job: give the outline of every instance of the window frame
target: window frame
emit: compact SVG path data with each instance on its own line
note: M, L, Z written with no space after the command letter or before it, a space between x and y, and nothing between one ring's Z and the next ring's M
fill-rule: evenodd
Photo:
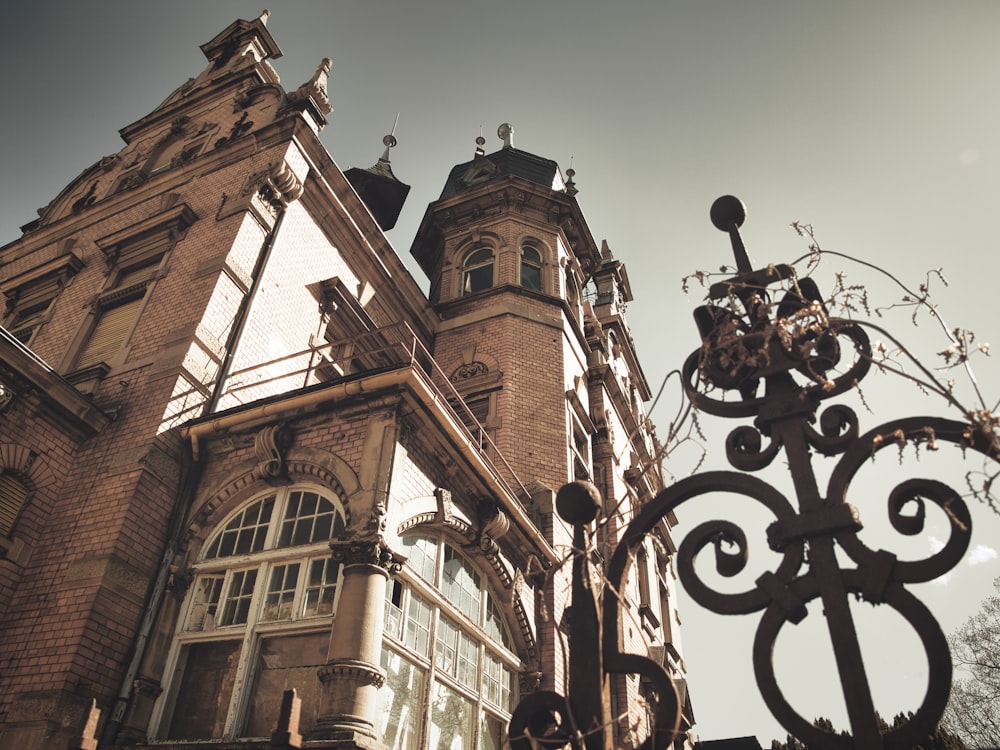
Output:
M343 537L346 516L342 499L328 488L299 483L255 494L229 513L212 528L191 567L192 579L180 608L164 673L164 689L150 723L151 735L160 740L183 741L172 737L174 717L178 709L178 698L192 648L200 644L238 643L235 669L221 676L232 684L228 705L216 716L215 725L224 727L220 735L196 738L205 740L229 737L250 738L246 733L250 708L261 672L259 661L262 648L269 639L323 634L328 638L335 618L343 583L343 565L333 562L330 552L330 540ZM330 538L315 537L308 543L278 547L284 532L290 500L295 493L312 493L332 504L340 523L332 520ZM226 555L209 556L235 520L256 504L265 502L274 498L261 547L248 552L232 550ZM275 592L272 587L273 573L281 567L289 568L299 565L289 617L269 619L267 615L268 597ZM304 611L309 602L311 568L318 562L323 562L325 587L335 586L329 612L323 611L311 614ZM245 618L224 623L225 609L232 598L234 581L252 571L256 576L247 601ZM217 581L217 594L213 601L198 600L203 583ZM205 618L214 614L215 620L207 628ZM294 518L301 519L309 515L299 512ZM195 627L195 618L202 618L202 622Z
M407 738L417 743L422 736L429 742L434 731L434 695L456 695L472 708L469 717L471 733L464 747L473 748L483 747L482 734L490 719L504 731L518 700L518 676L524 668L509 627L487 577L482 569L444 536L419 531L404 536L402 540L419 539L434 544L433 581L426 579L428 558L411 554L402 571L387 582L385 631L383 635L382 664L385 669L394 658L419 676L416 692L424 698L418 699L414 725L403 727L403 736L389 747L408 750ZM470 569L477 575L480 600L477 622L472 620L445 590L444 572L449 549L453 560L460 561L463 569ZM425 649L416 649L409 625L414 599L429 613L426 629L427 644ZM472 642L476 647L475 686L461 676L468 673L468 651L463 659L461 648ZM504 693L502 670L494 681L487 672L491 665L506 670L507 686ZM493 608L492 621L499 625L500 642L488 628L491 603ZM380 723L391 722L394 718L386 712L380 715ZM445 630L455 633L452 643L445 643ZM492 699L490 686L495 684L499 700Z
M496 285L496 254L493 248L487 245L480 245L466 254L463 260L462 265L460 292L460 296L467 296L488 290ZM483 284L483 277L488 269L488 283Z
M544 260L542 253L536 246L530 243L525 243L521 245L519 256L519 275L518 279L520 286L531 290L540 292L544 291L544 276L543 272ZM537 285L526 284L526 271L533 272L536 276ZM530 260L526 257L530 253L536 256Z
M149 292L159 275L166 255L165 251L160 255L143 259L127 266L117 267L109 277L114 279L98 297L94 304L92 319L86 326L87 330L74 354L71 371L86 370L112 361L131 338ZM107 337L109 342L101 346L97 335L113 314L121 315L123 310L133 304L135 309L126 321L118 322L115 335ZM133 279L136 273L143 275Z

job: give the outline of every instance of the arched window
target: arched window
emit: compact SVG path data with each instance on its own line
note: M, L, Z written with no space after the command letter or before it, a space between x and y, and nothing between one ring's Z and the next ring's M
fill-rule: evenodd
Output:
M167 739L208 739L226 736L267 737L274 730L282 691L293 685L302 699L302 728L309 729L314 721L320 686L315 671L326 662L331 618L336 609L341 567L331 560L329 540L343 536L344 514L339 502L321 491L308 488L283 488L250 501L222 522L207 539L185 601L175 639L172 676L166 685L164 709L158 735Z
M494 275L494 257L491 248L481 248L468 255L463 263L462 280L462 295L472 294L492 287Z
M403 538L403 552L409 559L401 574L387 583L385 631L382 665L388 677L378 696L384 709L380 716L383 742L394 750L416 749L422 732L431 750L499 750L505 743L505 730L518 696L516 674L520 666L499 607L479 572L457 549L441 540L426 536L411 536Z
M521 247L520 270L520 283L524 288L540 291L542 290L542 258L540 252L529 244Z

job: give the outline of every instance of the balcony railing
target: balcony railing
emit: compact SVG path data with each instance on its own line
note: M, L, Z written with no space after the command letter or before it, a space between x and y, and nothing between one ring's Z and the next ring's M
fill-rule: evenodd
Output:
M318 344L302 351L250 367L233 371L226 382L216 412L326 383L352 380L403 368L411 368L433 394L439 406L452 416L469 441L494 470L494 474L511 496L526 500L529 493L486 430L475 416L436 361L407 324L398 323L343 340Z

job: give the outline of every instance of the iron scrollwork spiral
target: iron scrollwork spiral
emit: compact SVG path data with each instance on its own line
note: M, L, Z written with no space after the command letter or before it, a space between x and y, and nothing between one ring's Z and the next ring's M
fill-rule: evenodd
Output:
M961 560L971 541L971 519L968 507L953 488L932 479L908 478L890 489L885 512L892 529L909 537L923 532L929 506L948 519L948 539L938 551L920 560L902 560L888 550L871 548L862 541L860 511L847 500L855 476L883 450L909 443L949 443L997 459L994 443L964 423L935 417L915 417L887 422L862 435L856 413L845 405L830 405L817 415L823 402L853 388L868 372L873 361L867 335L856 322L830 317L814 281L796 278L787 265L753 270L738 231L746 214L738 200L727 196L713 205L712 222L730 234L739 272L709 289L709 303L694 311L703 346L689 356L682 370L687 396L702 411L725 418L754 418L753 424L736 427L726 439L726 456L734 471L709 471L678 481L642 507L623 533L605 571L607 590L620 591L639 544L660 522L690 500L715 495L742 496L762 507L773 517L767 528L767 545L781 559L743 591L728 594L713 589L695 570L699 553L714 553L716 573L729 578L746 569L750 547L744 530L727 518L703 523L687 534L677 551L680 582L697 604L722 615L760 613L751 659L761 695L778 722L810 748L910 748L933 732L944 710L951 683L951 662L946 638L930 611L905 586L941 577ZM928 668L928 690L907 723L881 734L850 605L852 598L889 607L902 617L919 639ZM791 708L778 683L771 656L783 626L806 619L811 602L819 602L827 624L851 727L849 734L837 735L818 728ZM623 618L618 596L603 596L602 656L604 673L638 672L652 681L661 698L653 732L642 748L666 748L677 727L677 698L665 668L644 657L621 653ZM519 750L517 737L529 727L534 706L567 718L574 710L572 699L548 693L524 699L511 724L512 747ZM752 473L770 466L780 454L787 460L795 501ZM822 492L811 465L812 452L838 459ZM550 730L551 746L572 742L572 720ZM781 300L772 304L770 287L780 283ZM838 545L851 563L844 567L834 548Z

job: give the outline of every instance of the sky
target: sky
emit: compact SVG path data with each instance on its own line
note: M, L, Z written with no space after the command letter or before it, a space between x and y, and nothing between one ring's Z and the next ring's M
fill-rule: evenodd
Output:
M821 245L890 271L913 290L940 267L948 286L933 277L932 298L949 326L974 330L979 344L998 337L994 287L1000 266L995 218L1000 178L1000 55L996 43L1000 2L910 0L809 2L794 0L708 0L606 3L592 0L425 1L268 0L270 30L286 56L273 62L287 90L308 80L323 56L334 61L328 89L334 109L321 138L341 168L374 165L398 112L394 173L413 188L390 239L424 289L427 283L407 252L426 205L438 197L451 166L471 159L481 127L490 151L500 148L497 125L511 122L515 146L575 168L579 201L594 233L626 264L634 296L627 313L643 367L653 389L700 344L690 313L704 295L697 283L685 294L682 278L732 262L729 241L708 220L709 205L721 194L739 195L749 209L742 236L756 265L791 261L805 254L808 243L788 227L794 220L811 224ZM206 63L198 48L235 19L259 16L264 2L37 1L7 5L0 29L0 66L5 72L5 115L0 122L0 244L8 242L81 171L123 145L116 131L146 114ZM756 696L749 659L755 617L723 618L684 602L682 634L699 737L708 739L755 734L764 746L784 734ZM858 607L878 705L885 715L915 707L921 696L920 656L904 622L884 608ZM1000 517L974 502L974 552L944 580L915 588L949 632L971 615L1000 572ZM819 612L793 637L780 639L775 658L793 704L807 719L819 714L844 722ZM866 543L896 551L899 538L881 521L888 475L913 476L935 471L961 489L966 471L954 456L914 458L873 468L860 499ZM859 412L863 431L894 415L947 414L946 406L898 377L870 377ZM880 319L932 368L948 342L931 318L897 306ZM814 274L822 290L831 291L837 273L870 291L871 306L891 307L902 295L876 269L829 256ZM725 420L705 416L705 469L724 467ZM978 380L989 408L1000 398L1000 364L982 354L974 358ZM651 415L665 433L676 408L675 379ZM697 468L700 450L679 451L668 468L679 477ZM915 554L927 553L941 540L934 529L910 544ZM961 400L975 404L964 375L952 370ZM696 513L683 511L677 533L694 528Z

